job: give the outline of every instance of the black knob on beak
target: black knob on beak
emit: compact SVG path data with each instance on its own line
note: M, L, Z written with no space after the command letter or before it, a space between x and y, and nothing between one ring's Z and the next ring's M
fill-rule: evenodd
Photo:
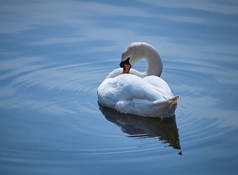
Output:
M131 64L129 62L130 57L129 56L126 60L121 62L120 65L121 68L124 68L124 65L130 65L131 67Z

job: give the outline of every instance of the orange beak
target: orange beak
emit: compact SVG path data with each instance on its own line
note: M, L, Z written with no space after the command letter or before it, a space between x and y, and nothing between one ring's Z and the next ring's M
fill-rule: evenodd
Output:
M129 73L129 71L131 67L131 65L125 64L123 68L123 74Z

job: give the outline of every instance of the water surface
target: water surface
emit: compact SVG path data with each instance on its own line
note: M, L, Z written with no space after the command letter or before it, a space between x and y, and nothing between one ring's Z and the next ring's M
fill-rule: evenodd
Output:
M226 1L202 1L189 3L185 0L178 2L172 1L160 2L139 0L114 2L108 1L79 1L75 0L67 1L0 1L0 23L0 135L0 174L126 174L165 174L237 174L238 154L237 148L238 116L237 102L238 96L238 50L238 3L232 0ZM181 97L174 117L167 120L144 118L131 115L122 115L110 109L99 107L97 100L97 88L107 75L111 71L119 66L121 52L133 41L143 41L148 42L158 49L163 61L164 67L162 78L166 80L175 94ZM141 71L145 70L146 62L142 61L134 67Z

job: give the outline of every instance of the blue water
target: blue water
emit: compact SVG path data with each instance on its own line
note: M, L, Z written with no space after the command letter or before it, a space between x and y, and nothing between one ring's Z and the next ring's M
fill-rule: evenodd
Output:
M142 0L132 1L91 1L63 0L41 1L13 0L11 1L0 1L0 133L0 174L6 175L17 174L40 174L44 175L61 174L172 174L237 174L238 154L237 144L238 122L237 94L238 84L238 2L234 0L204 1L147 1ZM145 118L129 115L122 115L112 110L100 107L97 102L97 88L111 70L119 67L121 52L133 41L144 41L153 45L160 53L164 66L162 78L166 80L175 94L180 96L180 98L175 117L167 120ZM141 71L145 70L146 64L144 60L134 67Z

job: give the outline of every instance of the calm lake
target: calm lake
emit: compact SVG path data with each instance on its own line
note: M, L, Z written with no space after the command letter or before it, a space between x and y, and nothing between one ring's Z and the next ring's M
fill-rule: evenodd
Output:
M238 174L238 136L238 91L238 1L234 0L170 1L137 0L133 1L101 1L57 0L45 1L31 0L0 1L0 137L0 175L32 175L73 174L88 175L111 174L202 174ZM141 41L147 42L154 46L160 54L163 62L162 78L168 83L174 94L180 96L175 117L165 120L146 118L130 115L122 115L110 109L99 107L97 99L97 87L113 69L118 68L121 60L121 54L130 42ZM146 69L146 62L142 61L133 68L143 71Z

